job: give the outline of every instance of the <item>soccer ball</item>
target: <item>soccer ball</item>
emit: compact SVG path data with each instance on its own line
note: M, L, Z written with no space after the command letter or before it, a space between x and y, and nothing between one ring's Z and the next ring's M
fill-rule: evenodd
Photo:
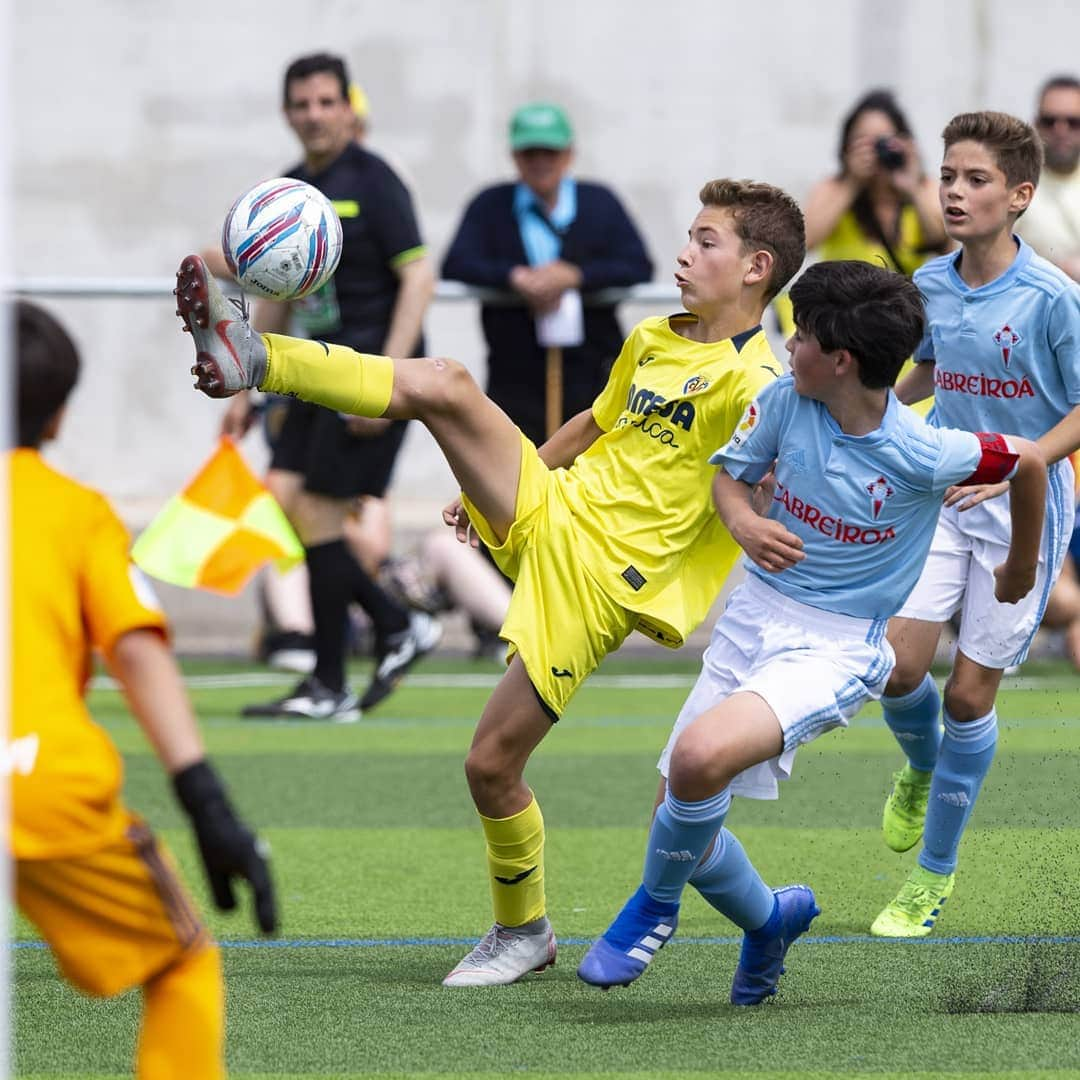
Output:
M238 197L226 216L222 231L222 250L231 272L243 289L255 295L278 301L298 299L318 289L328 281L337 267L342 249L342 228L337 213L325 195L307 183L291 178L275 178L259 183Z

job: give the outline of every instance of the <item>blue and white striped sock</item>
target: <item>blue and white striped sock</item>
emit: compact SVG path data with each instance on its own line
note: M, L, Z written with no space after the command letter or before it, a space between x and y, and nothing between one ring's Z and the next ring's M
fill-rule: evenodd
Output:
M757 931L766 924L775 907L775 895L755 869L738 839L727 828L721 828L710 851L694 869L689 882L711 906L745 931Z
M646 891L656 900L677 903L686 884L709 844L722 825L730 805L730 793L726 788L718 794L700 802L682 802L669 791L654 817L649 835L642 880Z
M906 755L911 767L924 772L932 772L937 762L942 739L940 718L941 708L941 699L932 675L927 674L917 688L909 693L898 697L882 697L881 702L886 722Z
M958 847L983 781L988 772L995 754L997 739L997 711L992 709L988 714L974 721L959 723L945 713L945 732L938 761L931 783L924 832L924 846L917 862L924 868L939 874L951 874L957 866Z

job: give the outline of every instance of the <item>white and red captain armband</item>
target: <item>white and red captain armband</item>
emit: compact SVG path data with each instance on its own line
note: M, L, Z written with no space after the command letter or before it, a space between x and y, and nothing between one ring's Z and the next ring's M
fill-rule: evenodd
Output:
M977 432L975 436L979 439L982 453L976 470L957 486L961 487L1000 483L1011 479L1016 472L1019 462L1019 454L1012 446L1006 436L997 433Z

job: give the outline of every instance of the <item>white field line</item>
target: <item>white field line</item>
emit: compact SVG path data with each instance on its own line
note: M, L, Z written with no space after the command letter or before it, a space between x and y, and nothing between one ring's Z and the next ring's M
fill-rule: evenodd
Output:
M242 672L185 676L184 683L190 689L235 689L288 686L294 685L298 679L297 675L264 671ZM587 681L587 685L603 689L628 690L655 689L686 689L693 685L697 675L668 673L647 675L593 675ZM500 679L498 674L415 673L409 676L407 686L435 690L462 689L492 689ZM1001 691L1052 690L1066 691L1080 689L1080 680L1074 681L1062 676L1034 677L1019 676L1003 679ZM118 690L117 684L109 676L96 676L91 681L91 688L98 690Z

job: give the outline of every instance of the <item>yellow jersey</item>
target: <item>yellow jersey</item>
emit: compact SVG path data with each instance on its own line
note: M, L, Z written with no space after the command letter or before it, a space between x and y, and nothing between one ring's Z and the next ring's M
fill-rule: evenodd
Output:
M816 251L820 260L859 260L898 270L909 277L921 266L938 253L926 249L926 243L915 207L911 203L901 206L899 218L898 242L891 247L900 266L895 265L883 243L877 238L866 235L852 211L845 212L840 218L830 236L825 239Z
M712 507L710 454L727 443L750 402L781 370L760 327L720 342L700 343L684 338L675 328L694 324L696 316L684 314L643 320L629 335L591 412L605 433L560 476L560 490L576 522L583 564L605 592L625 608L639 614L639 630L675 648L705 616L740 552Z
M892 245L895 263L880 240L867 235L851 210L846 211L839 219L833 231L814 252L819 260L854 260L867 262L892 270L897 269L910 278L920 266L936 256L937 252L928 250L916 209L911 203L901 206L897 243ZM773 303L782 334L788 336L795 330L790 295L784 291ZM932 397L913 405L914 410L924 417L933 406ZM898 381L912 370L914 363L909 359L902 369Z
M106 652L125 632L146 626L166 631L166 620L148 583L130 562L128 533L103 496L52 469L35 450L22 448L9 453L12 623L13 628L11 726L6 765L11 777L12 818L9 842L12 855L20 859L60 858L87 854L121 836L129 821L119 798L122 780L122 760L109 737L92 719L83 701L94 649Z
M939 253L927 249L917 211L913 204L905 204L900 209L897 243L892 246L896 264L879 238L868 236L851 210L842 214L832 232L813 253L818 261L835 260L854 260L867 262L891 270L898 270L910 278L918 268ZM790 297L786 290L773 303L783 335L790 335L794 329Z

